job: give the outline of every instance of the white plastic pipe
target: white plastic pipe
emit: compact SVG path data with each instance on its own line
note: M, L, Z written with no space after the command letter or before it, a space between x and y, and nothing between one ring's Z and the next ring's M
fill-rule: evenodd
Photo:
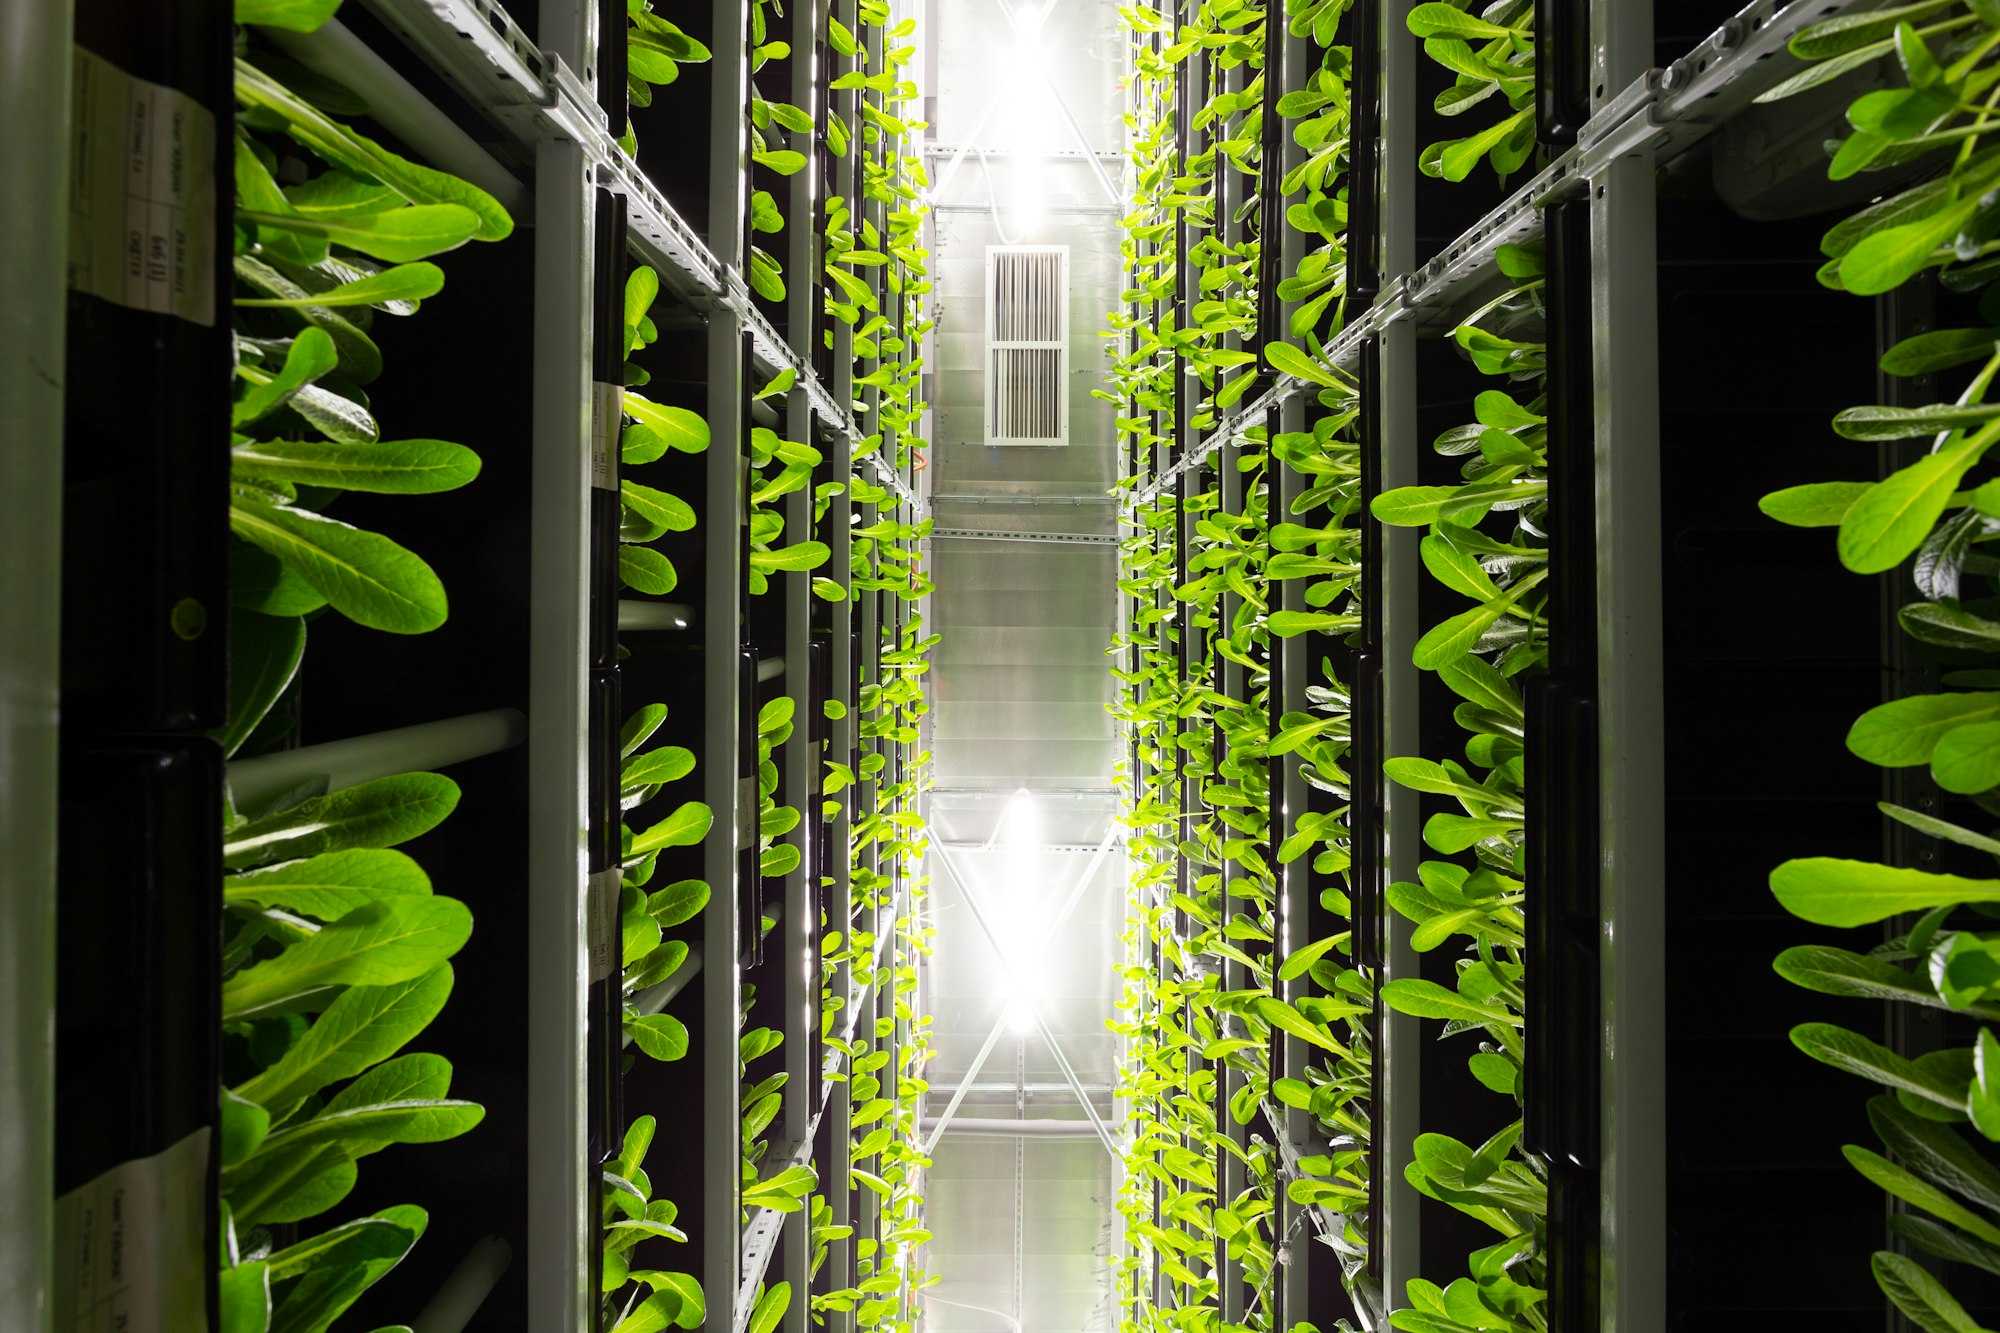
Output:
M695 612L687 604L621 599L618 604L618 628L620 632L647 631L672 631L689 629L693 623Z
M513 1248L503 1237L488 1236L474 1243L410 1326L414 1333L461 1333L478 1312L511 1263Z
M230 791L239 808L270 799L324 774L335 791L394 774L434 769L504 750L520 744L528 734L526 716L517 709L501 709L308 746L231 763L226 767Z
M301 65L349 88L367 103L370 115L431 166L458 175L492 195L520 222L533 214L532 199L526 187L491 154L338 20L330 20L312 33L296 33L273 27L259 29Z

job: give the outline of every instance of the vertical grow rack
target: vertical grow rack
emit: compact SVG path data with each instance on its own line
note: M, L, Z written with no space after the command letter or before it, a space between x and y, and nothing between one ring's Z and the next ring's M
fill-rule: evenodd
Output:
M863 22L853 0L823 0L790 7L791 100L812 115L811 163L788 183L790 299L774 325L748 283L752 4L714 0L708 143L673 151L707 157L705 242L616 140L625 117L626 5L564 0L540 4L535 36L492 0L356 0L350 20L276 38L290 60L365 97L371 116L415 157L484 188L532 230L532 258L508 279L526 282L498 339L525 351L526 381L494 390L525 398L522 507L508 518L528 584L512 623L479 626L494 642L524 645L512 707L364 732L231 765L239 801L324 775L334 791L385 774L513 755L507 796L477 814L494 838L521 838L516 919L487 928L521 944L509 1039L525 1059L513 1205L522 1220L506 1317L535 1330L598 1329L602 1163L626 1131L619 1115L653 1114L706 1165L680 1224L699 1248L709 1327L745 1328L767 1283L791 1283L785 1330L807 1328L809 1295L856 1285L854 1244L843 1241L816 1267L811 1209L743 1208L739 1178L744 1113L738 1054L745 977L754 969L775 981L790 1092L765 1165L813 1169L838 1224L849 1220L850 1085L841 1034L897 1049L914 1022L891 979L913 887L904 865L880 850L871 768L837 796L822 791L825 759L856 773L875 755L885 784L914 775L913 749L863 713L864 692L914 661L914 600L853 584L847 497L834 504L823 590L806 570L771 575L779 630L752 641L747 586L751 430L769 421L824 454L812 482L832 492L861 477L881 490L866 522L915 527L925 513L910 443L877 426L880 388L856 392L851 328L821 311L825 200L841 195L886 235L887 209L864 196L861 157L887 163L886 130L864 132L863 100L879 113L884 92L831 86L861 63L828 47L829 20L867 36L880 69L885 23ZM46 133L11 137L7 161L17 235L42 253L8 272L35 282L9 302L41 368L18 396L32 438L9 482L8 568L48 571L8 602L9 702L4 827L31 892L10 896L9 972L23 1026L8 1039L8 1164L21 1206L7 1228L0 1322L38 1328L47 1285L77 1282L74 1254L49 1255L50 1170L49 978L82 971L83 955L53 942L55 509L64 433L54 424L61 340L59 191L69 60L103 29L71 28L65 6L37 7L37 40L9 50L8 104ZM674 655L672 712L693 723L712 830L701 852L711 896L677 989L699 1012L693 1059L675 1068L687 1093L661 1105L620 1096L617 960L619 635ZM625 273L635 261L659 276L662 327L691 334L711 440L693 495L702 573L681 604L620 598L614 570ZM200 729L216 725L224 635L181 634L205 662L127 667L157 697L165 669L191 676L197 702L163 718L86 715L82 692L65 695L64 775L75 780L87 755L125 753L92 732L185 730L197 766L219 762ZM779 748L780 792L803 816L783 838L799 855L768 903L758 859L758 684L774 681L795 712L795 739ZM217 1069L198 1045L134 1067L135 1104L208 1104ZM185 43L209 39L200 78L150 73L201 95L229 139L229 10L203 4ZM212 1009L214 976L197 967L139 998L165 1021ZM222 457L210 420L161 412L166 467ZM126 1296L181 1318L188 1280L213 1308L215 1251L204 1245L198 1267ZM141 838L148 872L216 882L216 866L163 837ZM210 561L225 528L198 535L167 505L153 530L168 566L193 544ZM440 1297L432 1320L468 1317L508 1263L489 1248L467 1296ZM106 890L105 871L73 853L79 829L66 829L63 889L75 901ZM167 810L197 850L220 824L218 780L192 811ZM873 965L821 964L828 930L844 948L857 928L873 942ZM219 175L202 183L226 244L230 194L226 152ZM789 529L811 535L816 495L812 485L787 497ZM864 899L853 892L857 822L871 824L861 863L883 879ZM826 151L823 113L834 108L853 130L850 152ZM177 928L212 933L214 920L179 888ZM775 415L752 395L785 373L794 377ZM155 627L107 614L104 633L153 636ZM77 354L113 350L72 340L71 387L90 385ZM199 594L219 615L229 592L214 572ZM193 1169L213 1218L213 1154ZM107 369L142 381L160 367L132 360ZM196 367L227 383L227 350ZM227 295L208 336L228 340ZM887 305L888 279L875 268L867 285Z
M1311 428L1329 373L1345 378L1360 455L1358 627L1269 635L1270 730L1307 712L1323 655L1338 660L1351 707L1347 797L1329 804L1304 781L1297 753L1271 757L1264 858L1306 817L1344 807L1351 915L1324 911L1320 891L1340 882L1298 860L1275 865L1274 977L1291 951L1346 930L1344 954L1375 986L1368 1124L1365 1244L1338 1203L1293 1204L1286 1187L1312 1183L1300 1160L1329 1152L1327 1135L1304 1112L1268 1099L1248 1125L1217 1117L1236 1147L1213 1152L1216 1209L1243 1188L1240 1152L1263 1142L1277 1166L1268 1237L1283 1266L1268 1292L1246 1287L1232 1247L1220 1245L1202 1286L1164 1272L1176 1250L1130 1237L1129 1310L1196 1300L1232 1320L1261 1299L1270 1324L1386 1328L1413 1278L1446 1283L1463 1271L1463 1223L1405 1179L1424 1131L1458 1127L1450 1082L1436 1083L1435 1030L1380 1000L1383 984L1433 976L1383 890L1419 881L1427 815L1451 808L1383 779L1386 759L1436 753L1434 697L1411 653L1446 612L1424 590L1417 532L1371 518L1368 504L1387 490L1453 480L1430 464L1432 425L1470 419L1469 394L1439 382L1438 342L1507 287L1499 267L1508 247L1537 243L1546 255L1551 669L1528 696L1529 910L1525 1146L1542 1162L1550 1193L1548 1327L1663 1330L1689 1310L1689 1278L1669 1282L1670 1256L1698 1271L1689 1124L1726 1125L1721 1090L1672 1062L1691 1038L1669 1021L1669 952L1686 942L1667 831L1673 804L1699 798L1684 767L1670 781L1669 692L1695 688L1672 678L1668 621L1692 584L1666 585L1662 563L1684 525L1662 522L1662 324L1677 313L1658 238L1662 180L1798 66L1785 43L1804 26L1866 5L1755 2L1734 13L1616 0L1536 4L1538 160L1471 226L1416 169L1434 71L1411 32L1409 0L1346 5L1336 37L1351 106L1345 186L1345 316L1320 348L1286 326L1300 302L1277 299L1305 253L1284 182L1307 158L1276 105L1310 95L1323 52L1284 21L1321 6L1272 6L1263 20L1192 0L1164 0L1135 11L1141 61L1182 45L1170 92L1138 91L1130 123L1174 137L1155 189L1175 197L1131 233L1123 357L1153 364L1166 390L1141 382L1119 410L1136 442L1124 458L1127 565L1155 561L1157 590L1128 595L1119 618L1125 670L1143 673L1134 625L1172 624L1183 691L1200 636L1188 623L1189 544L1203 514L1241 515L1240 452ZM1136 819L1148 821L1177 788L1181 831L1161 843L1174 867L1132 963L1155 978L1196 984L1212 968L1224 997L1250 984L1235 961L1181 959L1189 924L1163 893L1190 893L1189 829L1219 809L1149 756L1150 734L1171 755L1174 713L1148 713L1142 685L1125 773ZM1255 338L1219 335L1215 347L1293 345L1233 374L1264 375L1237 405L1194 379L1192 302L1212 295L1188 263L1191 247L1241 243L1253 218L1244 199L1262 202ZM1188 118L1214 94L1205 50L1240 54L1239 34L1263 27L1263 145L1254 170L1201 182L1189 160L1228 136L1226 109L1200 140ZM1267 1077L1300 1079L1321 1050L1275 1029ZM1268 522L1278 523L1313 481L1271 458ZM1220 753L1226 741L1198 690L1177 714ZM1305 615L1301 580L1264 583L1270 615ZM1224 856L1220 921L1241 921L1237 861ZM1775 1091L1795 1069L1776 1053L1743 1086ZM1758 562L1754 538L1729 536L1713 559ZM1212 226L1191 235L1185 209L1212 187ZM1813 1298L1788 1286L1755 1296L1788 1311ZM1813 1226L1808 1205L1771 1203L1766 1214ZM1309 992L1302 975L1265 992L1292 1005ZM1226 664L1214 686L1242 699L1242 668ZM1690 49L1665 49L1674 32L1714 29ZM1729 864L1760 893L1767 863ZM1223 592L1217 625L1236 624L1241 601ZM1171 1231L1156 1187L1150 1222ZM1173 234L1143 230L1172 208Z

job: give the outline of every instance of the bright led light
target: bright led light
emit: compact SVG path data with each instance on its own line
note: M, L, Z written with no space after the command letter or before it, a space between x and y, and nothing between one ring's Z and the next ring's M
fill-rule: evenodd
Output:
M1047 93L1044 88L1044 54L1040 38L1044 12L1041 6L1025 2L1015 15L1015 45L1009 60L1009 84L1017 93L1010 111L1014 188L1008 207L1022 241L1041 227L1044 214Z
M1027 1032L1034 1027L1034 1010L1045 994L1042 961L1044 928L1042 895L1038 877L1040 854L1044 841L1041 813L1034 799L1024 790L1009 800L1000 820L997 840L1001 866L1000 890L994 897L994 927L1000 949L1013 974L1006 996L1010 1020L1017 1032Z

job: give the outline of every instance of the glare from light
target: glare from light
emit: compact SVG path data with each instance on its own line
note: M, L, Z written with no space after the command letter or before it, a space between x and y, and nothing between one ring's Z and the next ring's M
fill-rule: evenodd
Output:
M1040 38L1044 11L1038 4L1026 3L1015 14L1015 43L1008 64L1008 85L1015 95L1006 113L1011 123L1010 146L1013 152L1013 192L1007 204L1020 240L1032 239L1028 234L1039 230L1044 220L1047 125L1044 56Z
M1001 873L993 910L996 941L1012 975L1005 990L1009 1018L1017 1033L1033 1030L1035 1010L1044 997L1045 982L1041 961L1046 941L1041 887L1038 878L1041 850L1044 844L1041 810L1025 789L1010 799L1002 814L998 830Z

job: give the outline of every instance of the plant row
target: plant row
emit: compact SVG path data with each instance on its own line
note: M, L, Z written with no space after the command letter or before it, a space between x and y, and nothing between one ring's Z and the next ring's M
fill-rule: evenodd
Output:
M1956 1333L1979 1326L1951 1290L1966 1268L2000 1271L2000 1089L1994 1082L2000 1049L1985 962L2000 945L1990 921L2000 890L1991 817L2000 812L2000 671L1994 670L2000 646L1999 564L1984 548L2000 531L1987 451L2000 436L2000 408L1984 401L2000 365L2000 290L1988 216L1996 150L1985 141L2000 73L2000 13L1946 0L1813 23L1792 38L1791 53L1810 63L1763 98L1773 102L1825 84L1851 69L1893 55L1898 81L1849 102L1845 137L1832 144L1831 179L1880 173L1880 198L1830 227L1821 241L1823 286L1865 297L1919 285L1936 294L1946 327L1902 339L1884 354L1880 369L1894 381L1934 375L1943 397L1905 391L1894 404L1858 404L1837 414L1832 427L1845 440L1881 442L1895 469L1880 479L1825 481L1774 492L1760 503L1768 516L1793 526L1834 528L1839 562L1859 575L1910 572L1897 596L1899 629L1941 672L1942 690L1893 699L1857 717L1845 742L1859 759L1935 784L1922 809L1882 802L1882 814L1937 845L1925 858L1954 866L1958 874L1831 857L1795 858L1771 871L1770 888L1788 911L1819 926L1864 930L1851 949L1818 943L1785 950L1774 965L1790 982L1828 995L1933 1008L1946 1018L1942 1047L1911 1057L1837 1022L1807 1022L1790 1033L1804 1054L1878 1085L1866 1111L1876 1141L1842 1149L1858 1174L1899 1202L1887 1223L1892 1240L1871 1258L1873 1277L1890 1302L1925 1333Z
M755 392L791 429L748 426L750 601L779 604L787 579L805 579L842 637L872 599L881 633L872 657L816 704L826 720L847 720L858 746L843 755L782 695L756 709L756 878L782 901L782 881L800 868L800 824L837 826L846 812L851 837L830 854L846 860L850 915L833 917L832 866L820 866L819 975L824 1091L850 1104L849 1180L823 1180L815 1162L777 1156L787 1097L819 1106L822 1088L789 1086L783 1046L815 1035L761 1024L755 987L745 987L740 1052L742 1222L762 1210L806 1214L814 1311L852 1310L861 1329L909 1329L921 1272L922 1165L917 1128L929 1021L914 1011L919 960L929 949L921 902L919 801L929 757L918 749L929 638L916 608L930 589L918 545L929 529L853 466L876 453L904 472L917 451L928 276L917 200L923 169L897 108L917 95L905 74L912 24L890 25L887 5L861 4L855 30L828 14L820 40L844 69L830 87L857 90L854 116L775 98L791 60L811 58L771 35L779 9L761 2L751 9L752 248L745 279L782 320L787 274L765 240L792 225L821 229L816 332L825 351L836 349L835 326L849 330L851 405L864 433L851 452L843 434L822 445L786 409L796 376L787 369ZM687 1030L670 1006L651 1006L689 954L673 931L694 921L709 893L698 879L650 889L657 854L719 836L706 805L683 801L663 821L626 835L624 918L626 1029L645 1056L673 1061L688 1050ZM606 1327L625 1333L701 1325L706 1301L694 1277L637 1261L684 1236L642 1168L657 1118L636 1117L604 1177ZM678 496L620 479L626 508L620 566L629 587L663 596L678 584L669 547L698 517ZM627 368L622 460L628 469L705 447L710 429L697 415L632 392L650 377L636 364ZM634 106L710 55L666 18L635 6L627 36ZM628 721L623 779L628 810L693 774L703 757L674 747L639 749L665 709ZM805 170L814 156L854 193L822 195L820 218L789 216L781 180ZM655 276L639 268L627 287L628 355L654 341ZM768 1332L804 1294L772 1281L758 1291L750 1327ZM808 791L786 791L780 774L786 752L810 745ZM849 568L826 573L836 525L851 540ZM852 1270L820 1276L836 1242L852 1254ZM765 935L775 928L774 911L754 924ZM647 158L628 129L625 148Z
M243 3L235 79L235 371L229 521L233 535L229 719L218 737L229 757L252 758L292 743L309 626L329 615L396 635L433 631L447 619L446 589L420 555L330 513L347 492L420 495L458 488L479 476L480 456L462 445L435 438L385 438L366 391L387 369L372 330L377 321L411 318L444 287L445 271L429 259L469 242L502 240L513 225L496 201L465 181L406 160L340 120L360 108L345 90L304 73L265 43L260 24L310 32L336 7ZM422 865L395 847L430 830L454 810L460 789L443 775L413 773L331 791L324 776L273 798L227 808L224 830L223 1073L221 1096L222 1316L231 1333L325 1330L404 1257L425 1231L428 1213L414 1203L325 1222L357 1184L361 1160L391 1145L449 1140L480 1124L482 1107L450 1096L452 1065L444 1055L406 1052L451 996L453 956L468 942L473 920L463 901L436 894Z
M1280 1250L1307 1253L1300 1233L1308 1209L1320 1214L1349 1284L1365 1281L1373 981L1354 959L1348 916L1349 697L1327 655L1298 694L1303 709L1273 709L1274 657L1283 639L1347 634L1360 626L1357 514L1360 504L1352 385L1312 359L1344 319L1350 52L1341 42L1344 3L1289 4L1284 14L1228 3L1126 10L1138 39L1128 127L1136 192L1125 221L1126 306L1109 317L1123 337L1108 378L1129 465L1120 490L1137 486L1260 384L1266 368L1306 367L1317 384L1307 430L1255 426L1181 485L1132 510L1121 547L1120 584L1128 610L1114 644L1117 714L1133 741L1124 762L1131 898L1120 1031L1126 1051L1118 1082L1130 1134L1119 1204L1133 1242L1121 1263L1126 1329L1277 1328ZM1280 878L1311 872L1307 887L1336 929L1279 955ZM1311 53L1293 88L1265 90L1287 28ZM1305 1112L1319 1137L1288 1164L1276 1145L1284 1107ZM1281 828L1275 823L1286 766L1295 766L1316 798ZM1281 230L1265 235L1258 205L1267 190L1281 195ZM1300 1068L1277 1068L1271 1052L1287 1041L1310 1053ZM1266 295L1287 303L1283 328L1259 325Z

